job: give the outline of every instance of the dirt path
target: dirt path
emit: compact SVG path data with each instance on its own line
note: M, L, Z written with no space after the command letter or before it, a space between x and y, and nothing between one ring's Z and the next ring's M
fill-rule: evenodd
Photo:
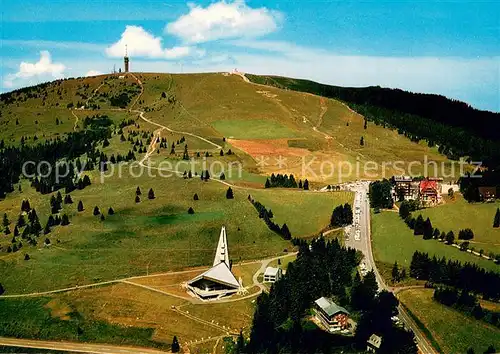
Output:
M72 115L75 117L75 121L74 125L73 130L76 131L78 127L78 125L77 125L79 120L78 116L75 114L73 110L71 110Z
M5 346L13 347L30 348L52 350L56 350L66 352L75 352L84 353L105 354L116 353L127 354L153 354L168 353L159 350L147 348L112 345L99 343L95 344L90 343L59 341L47 341L27 339L11 338L0 337L0 345Z

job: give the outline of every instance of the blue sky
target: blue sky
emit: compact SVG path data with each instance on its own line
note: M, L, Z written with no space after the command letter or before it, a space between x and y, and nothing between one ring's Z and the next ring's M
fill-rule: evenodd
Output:
M359 86L376 85L401 88L419 92L437 93L468 102L477 108L500 111L500 6L498 1L309 1L287 0L264 1L260 0L214 1L162 1L134 0L110 1L38 0L6 1L2 5L0 69L2 91L57 78L109 72L114 66L120 67L125 42L129 49L132 71L179 72L227 71L235 68L247 72L293 76L344 86Z

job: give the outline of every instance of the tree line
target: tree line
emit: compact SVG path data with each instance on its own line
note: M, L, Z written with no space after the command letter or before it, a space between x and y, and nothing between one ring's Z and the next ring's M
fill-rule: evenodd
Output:
M492 300L496 301L500 300L500 274L492 271L488 271L474 264L468 263L463 264L458 261L448 260L445 258L430 257L427 253L415 251L410 265L410 276L420 280L425 280L435 284L442 284L459 289L473 292L482 295L485 300Z
M261 202L255 201L249 194L248 199L259 213L259 218L263 219L269 229L274 232L280 235L283 239L287 240L291 240L292 236L290 230L285 222L281 227L275 223L271 220L274 216L270 208L268 211L265 206L260 203Z
M433 299L442 304L456 309L468 315L472 316L478 320L482 320L495 326L500 328L500 313L483 308L475 295L465 290L460 290L450 287L440 286L435 288L433 296Z
M293 174L287 175L288 174L281 175L283 174L276 174L272 173L270 177L266 179L265 188L279 188L277 187L286 188L297 188L307 190L309 190L309 183L307 179L303 182L301 180L297 183Z

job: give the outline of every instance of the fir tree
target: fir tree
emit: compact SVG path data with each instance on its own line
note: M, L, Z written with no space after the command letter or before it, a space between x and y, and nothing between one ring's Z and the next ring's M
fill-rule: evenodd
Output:
M106 220L105 219L105 218L104 214L101 214L100 219L102 221Z
M393 266L392 271L392 282L395 283L399 281L400 279L399 280L400 275L398 266L397 261L396 261Z
M176 336L174 336L173 339L171 347L171 352L174 353L178 353L180 350L180 346L178 340Z
M136 196L140 196L142 193L140 187L138 186L136 190Z
M108 215L114 215L115 213L112 207L111 206L108 210Z
M82 212L84 209L83 202L80 200L78 203L78 204L77 208L78 212Z
M188 212L188 214L194 214L195 213L193 208L191 207L189 207Z
M199 199L198 195L195 193L193 197L194 201L198 201Z
M100 214L100 210L98 206L95 206L93 211L93 215L96 216Z
M270 179L266 179L265 186L265 188L270 188L271 186L269 180Z
M360 140L360 146L364 146L364 137L361 137Z
M135 203L140 203L141 200L139 196L137 195L135 198Z
M11 224L10 223L10 222L6 213L4 213L3 220L3 226L5 227Z
M500 208L497 208L496 213L494 218L493 227L495 228L499 228L500 226Z
M24 259L25 261L30 260L30 258L29 254L25 254Z
M61 225L64 226L69 225L70 223L69 218L67 214L64 214L62 217L61 221Z
M14 229L14 237L20 236L19 235L19 230L17 224Z
M445 239L446 243L450 245L451 244L454 242L455 237L453 231L449 231L446 235Z
M151 187L148 193L148 199L153 200L151 199L155 199L155 195L153 190Z
M229 187L226 193L226 198L229 199L234 199L233 191L232 191L231 187Z
M307 179L306 179L303 184L303 189L305 190L309 190L309 183Z
M26 222L24 217L21 213L18 218L17 225L18 227L22 227L26 225Z

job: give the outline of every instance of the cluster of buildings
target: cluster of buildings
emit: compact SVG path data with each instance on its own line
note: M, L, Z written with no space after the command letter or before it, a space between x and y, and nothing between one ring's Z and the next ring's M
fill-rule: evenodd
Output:
M442 202L442 194L447 193L450 188L456 191L460 190L457 184L449 184L443 183L443 178L415 178L408 176L397 176L392 178L393 188L392 193L394 201L405 200L416 200L420 201L422 206L427 207L436 205Z

